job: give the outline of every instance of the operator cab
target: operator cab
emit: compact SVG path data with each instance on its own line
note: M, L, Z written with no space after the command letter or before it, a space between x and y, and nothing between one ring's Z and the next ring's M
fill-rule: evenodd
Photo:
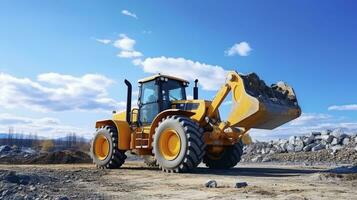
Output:
M159 113L164 110L171 108L171 102L179 100L186 100L186 93L185 88L188 86L189 82L185 80L174 77L159 74L154 76L144 79L138 81L139 83L139 96L138 100L139 114L139 123L144 124L150 124L157 115Z

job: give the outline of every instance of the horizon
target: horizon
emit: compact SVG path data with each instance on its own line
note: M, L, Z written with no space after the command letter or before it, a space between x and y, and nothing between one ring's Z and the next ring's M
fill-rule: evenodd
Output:
M273 130L250 130L253 139L266 140L306 134L312 131L341 128L348 133L357 133L357 97L354 80L356 74L357 56L357 38L356 3L352 1L338 2L329 0L324 3L305 1L294 2L278 1L274 4L259 4L255 2L229 1L219 4L212 2L191 2L191 3L159 1L155 4L136 1L109 1L104 4L97 1L73 1L64 0L55 4L36 0L29 3L20 3L16 1L1 1L0 6L0 26L2 27L0 45L0 132L6 133L9 127L14 127L17 132L33 133L50 138L62 137L71 131L90 139L95 131L94 125L96 120L110 118L113 110L124 110L126 105L126 87L123 81L127 78L133 85L133 103L135 104L138 93L137 88L137 80L159 73L175 76L191 81L186 91L188 96L192 98L193 79L199 79L199 98L211 100L225 79L227 71L234 70L244 74L254 72L269 85L282 80L292 86L297 94L298 101L303 113L301 117ZM219 109L224 120L231 108L230 95Z

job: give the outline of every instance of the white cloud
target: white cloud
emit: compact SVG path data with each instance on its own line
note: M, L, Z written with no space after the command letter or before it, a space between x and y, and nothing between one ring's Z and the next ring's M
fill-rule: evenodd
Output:
M127 10L122 10L121 14L122 13L124 15L132 17L136 19L138 19L137 15L136 14L131 12Z
M348 105L334 105L329 107L328 110L344 111L357 111L357 104L350 104Z
M22 132L26 134L32 133L33 134L37 134L40 136L52 138L55 137L62 137L69 133L75 132L77 134L88 138L92 136L90 133L94 130L88 130L75 126L65 125L59 120L55 118L46 118L48 117L40 118L33 118L18 116L6 113L2 113L0 116L0 132L7 133L10 127L14 128L15 133L20 133Z
M198 79L200 84L204 90L217 90L225 81L226 76L227 72L222 67L215 65L211 65L203 63L197 62L183 58L176 58L166 57L162 56L162 57L147 58L144 60L133 60L133 63L139 66L141 66L144 72L151 73L160 73L165 74L172 75L191 81Z
M111 42L111 40L107 39L95 39L97 42L105 44L110 44Z
M314 113L303 113L300 117L291 122L290 124L294 126L301 125L305 125L312 122L318 122L320 123L324 121L332 118L332 116L324 114Z
M132 51L134 46L136 42L135 40L130 38L126 35L124 34L120 34L120 38L119 39L115 41L113 45L118 48L122 50L131 51Z
M0 107L10 108L21 107L39 111L55 111L78 110L106 110L104 111L121 109L125 107L125 102L118 102L113 99L108 97L107 92L107 88L114 82L103 75L93 74L87 74L80 77L75 77L70 75L66 75L55 73L47 73L38 75L36 82L27 78L18 78L1 72L0 77Z
M113 45L117 48L121 50L118 56L124 58L134 58L143 56L143 54L141 52L137 51L134 50L134 46L136 43L137 42L133 39L124 34L120 34L120 38L119 39L115 41Z
M135 51L121 51L118 55L119 57L126 58L132 58L139 57L143 56L141 52Z
M225 51L225 54L229 56L239 55L242 56L248 56L249 54L252 50L252 49L248 43L244 41L243 42L237 43L232 46L232 47Z

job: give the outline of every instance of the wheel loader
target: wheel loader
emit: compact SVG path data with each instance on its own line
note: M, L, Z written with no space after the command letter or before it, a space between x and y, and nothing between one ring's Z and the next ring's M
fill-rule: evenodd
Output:
M202 162L209 168L218 169L226 169L234 167L240 160L243 153L243 145L249 144L251 140L248 131L253 128L260 129L273 129L300 116L301 112L296 96L292 88L283 82L279 82L269 87L254 73L245 75L232 71L227 73L225 82L212 100L203 100L198 98L197 78L193 90L193 99L187 100L185 88L189 85L188 81L172 76L158 74L138 81L139 85L138 108L131 108L132 86L129 80L124 80L127 87L127 102L126 111L120 112L113 111L112 119L100 120L95 123L96 132L91 144L90 152L94 163L99 168L120 168L127 157L125 153L129 151L133 154L144 157L145 163L152 166L156 165L165 172L188 172L194 169ZM230 92L232 97L232 108L227 119L221 120L219 108Z

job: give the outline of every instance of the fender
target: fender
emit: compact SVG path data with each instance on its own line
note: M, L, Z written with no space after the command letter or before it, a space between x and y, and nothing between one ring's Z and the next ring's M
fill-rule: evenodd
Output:
M189 117L193 116L196 113L189 111L188 111L177 109L168 109L161 112L156 116L151 124L150 133L149 138L153 138L152 137L155 132L155 129L160 121L162 120L162 118L173 115L179 115Z
M116 128L118 132L118 149L123 150L128 150L130 149L131 135L131 129L127 121L117 120L100 120L102 121L97 121L95 127L98 128L102 126L107 126L105 125L116 127Z

